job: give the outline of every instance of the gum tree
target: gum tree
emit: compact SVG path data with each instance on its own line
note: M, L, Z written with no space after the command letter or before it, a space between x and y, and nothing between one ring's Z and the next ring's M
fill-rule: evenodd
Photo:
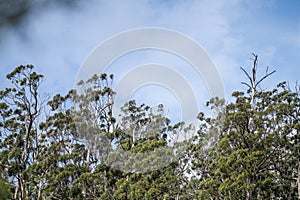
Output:
M268 91L259 91L257 86L267 77L272 73L267 73L262 79L257 79L256 75L257 63L257 56L255 56L251 76L243 69L249 79L250 83L242 83L249 87L248 93L240 92L235 92L231 95L235 98L235 102L224 104L217 118L207 118L202 116L200 119L202 124L198 133L198 143L194 146L195 152L194 168L199 174L199 182L197 194L196 196L203 199L257 199L276 198L293 199L297 198L297 181L299 173L299 93L287 89L286 83L279 84L275 89ZM214 106L219 106L218 101L211 101L210 105Z
M25 199L29 197L31 190L30 179L30 175L27 171L32 163L35 161L40 149L38 141L38 133L37 129L38 117L40 116L44 101L39 94L39 89L43 76L33 71L33 65L27 65L25 66L21 65L14 70L14 71L7 75L7 79L11 81L12 85L13 86L0 91L0 113L1 119L0 123L1 131L0 157L2 166L5 170L3 172L8 178L10 184L14 185L14 198Z

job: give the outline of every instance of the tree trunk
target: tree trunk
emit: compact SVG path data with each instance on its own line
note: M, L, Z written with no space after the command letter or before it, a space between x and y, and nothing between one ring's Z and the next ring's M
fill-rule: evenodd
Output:
M105 168L104 173L104 191L106 194L107 190L107 172Z
M16 186L14 195L14 199L17 199L19 186Z
M25 181L23 176L21 176L20 183L20 194L21 192L20 197L21 200L25 200L26 196L25 193L26 195L25 190Z
M252 190L248 190L250 191L247 191L247 200L252 200Z
M251 190L247 190L247 198L245 199L249 200L252 200L253 192L252 188ZM247 186L251 186L251 177L248 177L246 181L247 182Z
M86 165L88 169L89 168L90 162L90 149L87 149L86 161ZM85 198L86 198L87 193L87 189L86 182L85 179L82 184L83 184L82 193Z
M43 198L41 198L42 190L42 184L40 180L40 182L38 192L38 196L37 199L39 200Z

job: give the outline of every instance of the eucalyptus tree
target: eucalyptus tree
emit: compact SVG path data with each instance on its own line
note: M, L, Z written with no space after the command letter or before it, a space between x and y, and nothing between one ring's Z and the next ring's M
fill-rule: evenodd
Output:
M2 171L8 178L10 184L13 185L14 195L14 199L27 199L30 195L32 186L30 183L30 175L28 171L31 164L36 160L40 150L38 139L39 135L37 128L38 120L45 101L39 93L39 88L42 82L43 76L33 71L33 65L28 65L24 66L22 65L14 69L14 71L7 75L7 79L11 81L12 86L0 91L0 113L1 119L0 123L1 131L0 157L1 161L1 165L5 170Z
M182 130L183 126L182 122L171 126L170 120L164 116L164 109L161 104L156 108L151 108L144 104L138 105L133 100L126 103L122 109L120 121L118 125L119 130L116 139L116 151L112 153L110 159L112 166L122 170L124 175L116 182L117 187L114 196L117 199L178 199L181 192L181 183L177 176L178 170L179 158L175 157L173 150L170 145L172 137Z
M113 76L105 74L95 75L86 81L81 81L76 89L72 89L66 95L56 94L51 99L41 96L40 88L43 76L33 71L33 65L20 66L6 76L12 86L0 91L0 198L25 199L230 199L300 199L300 93L299 86L292 90L285 82L277 85L274 89L265 91L259 89L261 82L276 71L268 72L259 79L257 75L258 59L254 54L252 75L242 68L249 81L241 83L248 86L246 92L233 92L234 101L230 102L217 98L211 99L207 105L217 114L207 118L202 112L198 116L200 123L196 136L180 143L180 138L194 129L183 122L172 124L164 114L164 109L162 105L152 108L144 104L139 105L133 100L128 102L122 107L120 116L115 116L113 110L115 93L112 88Z
M257 62L257 57L255 54L251 76L243 69L249 79L250 83L242 83L250 87L247 92L235 92L231 95L236 99L231 103L223 104L221 111L216 118L208 118L200 115L201 124L198 134L198 141L194 147L195 153L193 169L198 172L199 185L196 194L197 198L204 199L264 199L268 198L275 199L279 198L288 199L297 199L297 181L299 173L299 132L299 93L287 90L285 82L278 85L275 89L268 91L259 91L257 86L267 77L273 73L266 72L266 75L259 79L256 78ZM219 101L213 100L209 104L213 106L220 106Z

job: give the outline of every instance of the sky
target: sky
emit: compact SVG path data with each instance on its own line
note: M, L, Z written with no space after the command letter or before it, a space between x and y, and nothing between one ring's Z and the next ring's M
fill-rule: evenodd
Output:
M9 84L4 77L16 67L22 64L33 64L36 71L45 76L43 88L51 95L58 93L65 93L74 86L80 68L89 55L97 46L115 35L134 29L149 27L154 27L176 31L192 39L202 47L210 58L222 78L226 99L231 100L230 96L233 91L247 89L239 82L247 80L239 67L243 67L250 71L252 66L252 53L257 54L259 59L259 75L263 76L267 67L277 72L261 84L262 89L272 89L278 82L287 81L293 86L299 78L300 70L300 1L258 0L229 0L225 1L197 0L95 0L86 1L82 0L74 1L72 5L63 5L56 1L48 2L44 0L39 2L33 0L30 9L18 24L8 24L0 26L0 88L2 89ZM190 64L179 57L173 54L155 49L144 49L127 54L120 57L110 64L107 72L115 74L115 80L116 84L130 71L139 66L151 63L156 63L173 68L179 74L189 83L197 98L199 110L205 109L205 102L210 98L205 79L194 72ZM166 105L168 114L178 119L178 113L182 113L185 108L180 108L180 99L170 89L156 82L152 84L143 85L138 89L132 92L132 97L140 102L154 105L161 102ZM168 74L161 76L172 81Z

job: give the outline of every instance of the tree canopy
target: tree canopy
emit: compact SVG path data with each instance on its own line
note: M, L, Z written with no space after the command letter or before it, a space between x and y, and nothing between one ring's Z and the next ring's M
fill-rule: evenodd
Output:
M257 76L257 56L255 55L251 74L242 68L250 82L243 82L248 88L244 91L233 91L234 102L227 102L216 97L208 101L207 106L217 112L212 116L207 116L202 112L198 115L199 125L195 130L183 122L174 123L161 114L164 108L161 104L155 110L144 104L139 105L134 101L126 102L119 117L113 115L114 93L112 86L113 75L102 74L93 76L89 80L79 82L77 90L72 89L66 94L56 94L51 98L39 89L43 81L43 75L37 73L32 65L22 65L6 76L12 85L0 91L0 199L157 199L245 199L249 200L260 199L300 199L300 87L291 88L286 82L280 83L271 90L260 90L258 86L272 73L267 72L260 80ZM189 131L195 131L194 137L188 141L188 146L182 147L171 138ZM173 157L175 150L182 152Z

